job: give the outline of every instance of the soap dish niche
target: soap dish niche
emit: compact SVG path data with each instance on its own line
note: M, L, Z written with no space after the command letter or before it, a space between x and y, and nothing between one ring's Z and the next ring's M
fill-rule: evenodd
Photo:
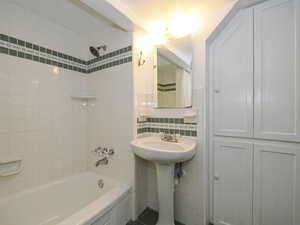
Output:
M72 97L71 95L72 99L83 100L84 101L93 100L97 98L96 96L90 95L72 95Z
M86 102L88 101L97 99L97 97L95 93L97 93L93 90L81 90L79 91L75 91L71 94L71 98L75 100L85 101Z
M22 170L22 159L17 157L0 157L0 177L4 177L19 174Z

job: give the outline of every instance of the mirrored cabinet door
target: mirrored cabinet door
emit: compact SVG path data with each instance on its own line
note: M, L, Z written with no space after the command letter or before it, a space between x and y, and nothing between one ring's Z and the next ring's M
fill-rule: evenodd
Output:
M154 74L156 82L155 84L157 108L188 108L192 107L192 43L190 37L187 37L180 40L175 40L168 44L168 46L161 46L157 48L157 52L154 57L156 64Z

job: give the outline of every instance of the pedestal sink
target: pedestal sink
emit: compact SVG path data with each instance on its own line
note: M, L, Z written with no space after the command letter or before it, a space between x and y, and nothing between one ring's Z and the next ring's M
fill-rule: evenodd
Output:
M157 225L174 225L174 167L175 163L179 162L183 162L191 159L195 155L196 151L196 142L190 139L180 137L177 143L162 141L158 136L149 136L151 137L146 137L135 139L131 144L133 151L136 155L144 159L151 161L155 164L157 173L158 185L159 214L159 219Z

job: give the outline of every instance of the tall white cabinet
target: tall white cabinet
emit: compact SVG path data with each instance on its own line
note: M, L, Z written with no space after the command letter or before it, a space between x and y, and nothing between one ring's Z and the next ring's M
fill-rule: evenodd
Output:
M252 201L253 183L252 179L253 173L253 147L250 142L222 140L215 140L213 143L215 167L215 172L213 177L214 187L214 212L216 225L235 224L252 224Z
M270 0L253 8L254 14L254 94L255 98L254 103L254 137L260 138L289 141L300 141L300 19L299 0Z
M254 143L254 196L253 207L254 225L300 225L300 215L299 217L300 207L300 148L287 144L278 143L276 144L267 143L261 144Z
M228 136L251 137L253 134L252 130L253 126L253 10L243 10L236 15L228 25L224 31L216 38L210 50L211 50L210 61L211 61L212 87L212 94L211 92L213 108L213 126L214 134L219 135Z
M211 220L216 225L300 225L300 66L300 0L268 0L253 6L239 10L213 38L208 46L209 95L209 141L211 169L210 173L211 181Z

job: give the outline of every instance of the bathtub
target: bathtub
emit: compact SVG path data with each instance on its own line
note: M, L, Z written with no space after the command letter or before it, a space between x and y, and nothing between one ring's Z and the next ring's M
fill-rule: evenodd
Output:
M0 225L125 225L130 219L130 210L129 195L130 187L119 183L113 180L96 174L91 172L87 172L65 178L52 183L38 187L28 191L21 192L15 195L0 200ZM102 179L104 184L102 189L100 179Z

